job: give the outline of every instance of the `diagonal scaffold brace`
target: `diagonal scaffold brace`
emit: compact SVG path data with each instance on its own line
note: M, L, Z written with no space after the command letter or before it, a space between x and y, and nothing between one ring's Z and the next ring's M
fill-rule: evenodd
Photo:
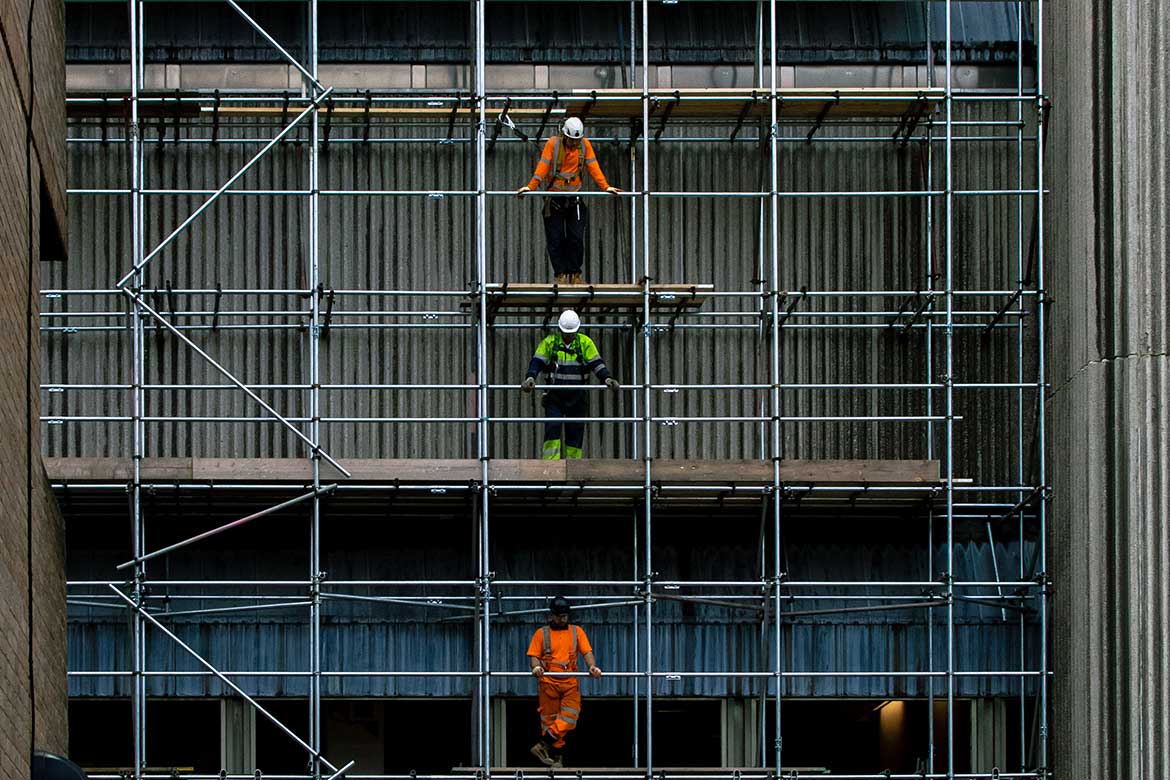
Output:
M123 570L156 557L182 548L199 541L206 539L265 516L304 502L318 496L330 493L336 489L337 484L332 484L256 512L226 524L222 525L133 559L127 561L116 566L115 570Z
M347 478L352 476L350 472L292 423L278 412L247 385L240 380L179 330L163 316L149 305L138 292L123 288L122 290L130 299L134 303L153 318L206 361L223 376L252 399L309 447L312 452L328 462Z
M129 608L141 616L173 641L234 692L246 701L258 712L264 716L309 753L311 757L321 761L332 774L328 780L335 780L342 777L357 761L351 761L339 769L313 748L235 683L160 622L141 605L137 603L111 582L107 584L111 591L124 601Z
M303 119L318 110L319 104L333 92L332 86L316 96L303 111L299 114L239 169L218 189L192 212L164 239L139 261L134 262L131 270L118 280L115 287L124 289L133 277L139 272L214 203L237 181L241 178L274 147L280 143Z

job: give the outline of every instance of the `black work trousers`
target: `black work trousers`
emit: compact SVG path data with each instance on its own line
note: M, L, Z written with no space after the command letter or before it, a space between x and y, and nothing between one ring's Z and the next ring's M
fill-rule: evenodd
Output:
M555 275L574 274L582 274L588 225L588 210L579 197L550 197L544 211L544 223L549 256Z

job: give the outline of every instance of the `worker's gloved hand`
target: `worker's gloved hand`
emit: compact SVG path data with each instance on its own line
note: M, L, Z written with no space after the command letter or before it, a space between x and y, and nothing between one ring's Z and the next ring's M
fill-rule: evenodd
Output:
M535 378L531 377L526 377L522 383L521 388L522 392L529 393L535 388L536 383Z
M516 195L519 198L523 198L525 194L531 192L531 188L526 185L517 190Z
M602 675L602 670L598 666L594 665L589 668L589 673L591 677L596 678L600 678Z
M619 188L612 186L606 188L606 192L613 195L619 195L623 192Z
M545 671L542 666L537 666L532 668L532 675L539 679L543 677Z
M620 384L616 380L610 377L605 380L605 384L609 390L615 391L620 388Z

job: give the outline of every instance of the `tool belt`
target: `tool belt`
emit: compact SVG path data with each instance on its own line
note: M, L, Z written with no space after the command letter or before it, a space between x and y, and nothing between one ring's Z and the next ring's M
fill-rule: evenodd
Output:
M541 405L543 409L557 408L567 416L576 417L587 416L589 407L587 393L582 391L563 390L565 391L550 392L546 391L541 393Z
M560 196L549 196L544 199L543 216L547 217L555 215L561 215L571 211L579 220L581 212L586 208L578 195L570 195Z

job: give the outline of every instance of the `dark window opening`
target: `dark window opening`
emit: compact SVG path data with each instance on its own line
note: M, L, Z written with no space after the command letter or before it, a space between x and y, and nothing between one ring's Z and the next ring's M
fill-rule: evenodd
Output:
M149 700L146 707L146 763L148 767L162 769L185 768L198 774L215 773L220 769L219 700ZM129 699L112 700L72 700L68 706L69 728L69 758L84 769L103 768L132 770L134 765L132 709Z
M722 706L720 700L657 700L654 705L654 762L659 767L718 767L721 761L721 720ZM564 753L566 766L619 768L633 766L634 703L629 699L586 699L577 728L567 738ZM510 767L534 767L540 765L528 750L540 737L540 724L535 695L530 699L511 699L506 703L507 726L506 765ZM642 743L641 760L645 761L645 716L643 708L639 718L639 732Z

